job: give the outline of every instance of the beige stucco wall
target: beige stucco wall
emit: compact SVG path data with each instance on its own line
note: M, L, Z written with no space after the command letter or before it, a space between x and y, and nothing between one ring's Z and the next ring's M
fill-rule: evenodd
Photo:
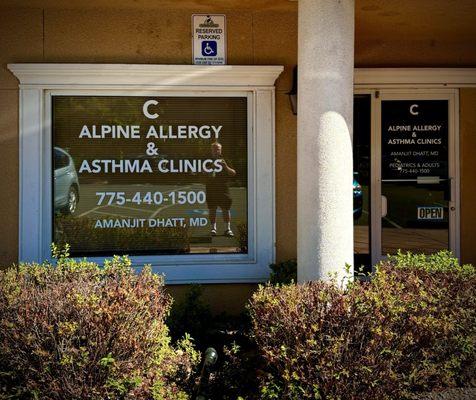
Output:
M476 223L476 159L475 155L476 149L476 87L469 89L460 89L460 178L461 184L460 188L461 214L461 257L463 262L476 264L476 241L475 237Z
M18 82L6 68L7 63L20 62L146 63L185 64L191 63L190 17L193 12L211 11L210 7L190 7L182 9L172 8L166 9L150 7L146 9L83 8L63 9L59 6L44 9L12 8L0 8L0 189L0 265L10 264L17 261L18 243ZM228 64L267 64L284 65L286 69L276 83L276 231L278 260L288 259L296 256L296 118L291 112L287 93L291 87L291 72L297 58L297 15L295 3L286 4L284 9L271 10L262 8L226 9L220 8L215 12L225 12L228 19ZM439 19L447 21L444 28L425 17L423 21L373 7L363 2L356 11L356 66L476 66L476 54L475 41L465 37L458 40L458 36L448 34L451 25L455 31L467 17L468 11L459 11L449 16L435 6ZM476 148L474 122L465 123L465 117L474 118L474 109L465 104L467 98L474 102L475 94L462 94L462 129L466 129L461 142L470 148L462 152L462 157L470 157L472 148ZM235 285L233 289L224 285L212 285L207 291L209 299L220 298L226 293L237 300L232 304L242 304L255 285ZM473 197L468 195L475 169L463 160L462 207ZM464 259L476 262L475 243L469 243L466 237L463 248ZM416 36L405 41L403 34L416 30ZM216 302L218 307L233 309L233 305ZM470 224L462 223L463 229L470 229ZM471 212L468 208L463 217ZM184 289L175 289L177 293Z
M4 155L0 158L0 166L4 172L0 178L1 186L10 189L0 192L1 237L0 264L8 264L17 261L18 211L18 125L17 79L5 68L8 62L54 62L191 64L190 13L178 11L122 10L0 9L0 101L2 105L2 113L0 117L0 138ZM277 258L284 259L294 257L296 245L296 182L296 117L292 115L287 94L291 85L291 69L297 57L297 37L296 28L297 16L295 12L274 12L228 11L227 15L228 43L228 63L233 64L282 64L288 67L277 83L277 133L276 138L277 198ZM279 33L268 35L269 30L280 26Z

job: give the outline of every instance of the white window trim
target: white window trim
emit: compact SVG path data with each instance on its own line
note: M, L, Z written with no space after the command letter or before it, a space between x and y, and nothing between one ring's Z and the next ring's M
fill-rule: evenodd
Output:
M283 66L213 66L101 64L9 64L9 68L20 81L20 137L19 260L40 262L48 258L52 227L51 192L51 118L50 99L52 94L88 94L149 95L152 91L160 95L182 95L215 96L238 95L248 97L249 137L250 148L251 180L249 200L253 202L254 207L250 207L253 231L250 236L249 255L185 255L179 256L131 257L134 266L140 267L145 264L151 264L155 272L164 273L168 284L201 283L261 282L269 278L269 264L275 261L275 152L274 147L275 93L274 82L283 70ZM89 258L101 262L103 258Z

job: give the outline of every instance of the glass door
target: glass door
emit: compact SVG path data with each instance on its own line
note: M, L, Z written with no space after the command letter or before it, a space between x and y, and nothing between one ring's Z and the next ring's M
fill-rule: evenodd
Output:
M456 225L457 217L455 152L456 148L454 122L455 93L450 91L442 92L403 92L389 91L376 92L374 105L376 113L375 128L373 137L377 153L372 171L377 184L373 196L376 207L373 227L375 232L373 262L389 254L395 254L398 250L422 253L431 253L448 248L457 254Z
M362 268L367 272L371 270L371 237L370 226L371 206L370 202L371 184L371 107L372 94L368 93L356 93L354 96L353 129L353 206L354 228L354 265L357 271Z

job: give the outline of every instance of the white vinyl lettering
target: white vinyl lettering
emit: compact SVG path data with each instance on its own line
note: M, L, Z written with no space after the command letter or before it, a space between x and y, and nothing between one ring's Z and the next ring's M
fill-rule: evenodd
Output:
M410 106L410 113L413 115L419 115L419 111L414 110L419 107L418 104L414 104Z
M143 108L143 112L146 117L150 119L156 119L160 116L156 113L150 113L149 110L149 106L154 105L158 105L158 101L156 100L148 100L144 103Z

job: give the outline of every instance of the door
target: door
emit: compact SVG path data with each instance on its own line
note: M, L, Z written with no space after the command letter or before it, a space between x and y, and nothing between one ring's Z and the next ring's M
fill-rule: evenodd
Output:
M373 148L371 144L371 107L372 97L371 93L366 92L354 93L353 126L353 198L354 238L354 265L356 270L371 271L371 240L370 217L371 208L370 195L372 186L371 183L371 152Z
M375 113L373 140L375 152L372 165L373 185L372 199L374 204L372 219L372 259L374 263L389 254L395 254L398 250L429 254L441 250L448 249L458 255L457 236L457 219L458 213L456 167L455 103L456 93L452 91L395 91L387 90L374 93L373 109Z

